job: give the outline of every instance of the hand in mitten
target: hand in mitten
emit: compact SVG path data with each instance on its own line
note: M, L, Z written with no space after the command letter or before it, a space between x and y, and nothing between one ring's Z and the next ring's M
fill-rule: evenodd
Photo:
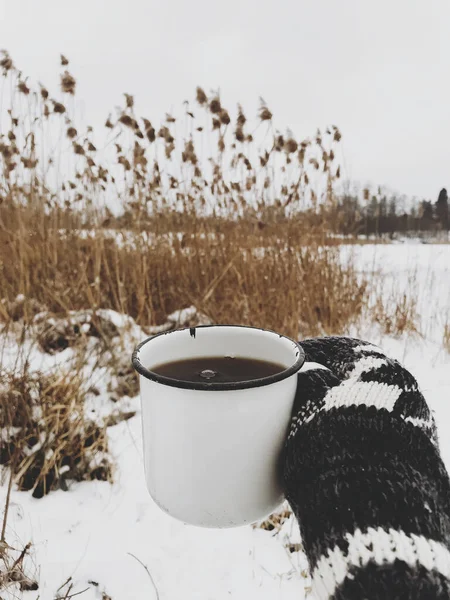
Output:
M386 357L380 348L356 339L331 337L301 341L307 360L325 366L299 374L292 421L283 456L284 482L286 496L298 520L311 572L316 599L351 600L450 599L450 481L439 453L434 420L413 376L396 361Z

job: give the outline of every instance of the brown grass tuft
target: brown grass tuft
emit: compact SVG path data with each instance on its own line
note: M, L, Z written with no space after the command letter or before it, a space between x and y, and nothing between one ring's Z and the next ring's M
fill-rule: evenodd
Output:
M400 294L393 293L386 301L380 294L371 312L372 320L380 325L382 332L388 335L399 337L407 334L420 335L419 324L419 316L417 310L417 300L415 296L404 293Z
M450 353L450 323L445 323L443 331L443 345L446 350L446 351Z
M92 421L86 419L84 412L84 399L83 382L80 374L60 372L48 375L28 372L26 365L21 373L3 371L0 395L0 423L3 434L0 456L3 464L13 467L14 479L20 490L31 490L34 497L39 498L56 488L67 489L67 480L111 479L112 471L107 454L106 427L101 428Z
M10 546L2 539L0 542L0 563L2 567L0 570L0 589L4 591L15 586L21 592L38 590L39 586L36 580L26 575L24 567L24 559L29 553L32 543L28 543L20 552Z

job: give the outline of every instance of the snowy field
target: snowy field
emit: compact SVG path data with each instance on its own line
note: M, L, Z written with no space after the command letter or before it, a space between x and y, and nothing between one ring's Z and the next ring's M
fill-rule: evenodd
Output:
M138 398L122 398L122 408L138 411L136 416L108 429L111 449L116 465L115 484L97 481L71 484L69 491L56 491L39 500L32 498L29 492L12 491L6 539L11 546L22 547L30 540L34 544L26 570L39 581L39 590L22 594L12 589L0 591L0 597L6 600L22 597L26 600L52 600L65 597L67 586L59 589L70 576L74 586L70 593L84 600L186 599L193 600L291 600L311 597L305 559L300 551L290 551L289 544L299 542L298 529L292 518L286 521L279 532L247 527L225 530L206 530L179 523L160 511L147 493L144 480ZM437 420L443 458L450 469L450 437L447 430L450 417L450 355L442 347L442 330L450 315L450 245L365 245L351 248L359 270L369 272L382 270L385 274L383 291L388 299L393 289L417 294L417 308L421 314L421 334L396 339L384 335L372 324L366 322L349 332L379 344L391 355L401 360L416 376ZM35 369L70 363L72 349L50 356L33 347L30 356ZM96 383L101 394L92 400L99 415L108 413L112 404L106 389L108 373L104 371L102 380ZM131 327L124 341L124 352L130 354L135 342L146 335L136 327ZM13 361L18 351L11 345L4 354L5 363ZM0 502L3 507L6 494L6 482L0 489Z
M387 309L404 296L414 307L417 336L423 341L434 342L433 355L441 351L444 329L446 325L450 328L450 244L430 245L406 244L383 245L342 246L343 261L351 256L358 271L363 272L370 277L371 272L375 275L376 287L380 291ZM354 333L361 335L377 336L377 332L364 326L371 324L367 322ZM382 277L376 277L379 273Z

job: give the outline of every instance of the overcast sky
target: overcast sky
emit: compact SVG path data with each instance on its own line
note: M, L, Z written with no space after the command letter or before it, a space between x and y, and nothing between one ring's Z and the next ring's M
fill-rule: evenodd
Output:
M343 134L344 175L361 183L383 184L401 193L434 199L442 186L450 187L450 0L227 0L223 2L215 0L0 0L0 48L7 49L22 72L55 88L58 80L60 51L70 58L70 70L78 80L78 97L87 122L93 125L103 123L109 111L122 102L124 91L135 95L138 109L158 123L166 111L180 106L184 99L193 97L197 84L208 90L220 88L225 107L241 102L248 113L255 112L261 95L275 115L275 123L281 130L290 127L297 137L305 137L331 122L339 126Z

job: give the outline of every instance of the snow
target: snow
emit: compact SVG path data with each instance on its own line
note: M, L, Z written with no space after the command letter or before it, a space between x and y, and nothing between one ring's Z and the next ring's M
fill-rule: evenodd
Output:
M185 323L191 318L195 316L197 312L196 306L191 306L180 310L176 310L167 317L167 321L175 323Z
M84 600L101 600L103 592L115 600L154 599L233 600L301 600L308 597L310 582L305 558L301 551L290 553L285 545L300 542L297 524L292 517L284 523L279 532L271 532L249 526L223 530L212 530L185 525L169 517L156 506L147 492L144 479L139 398L125 398L119 400L120 410L136 411L136 416L107 429L116 469L114 484L97 481L71 484L68 492L58 490L41 499L33 499L30 493L12 490L6 538L11 547L21 548L29 541L33 541L32 554L26 560L26 573L39 579L39 590L22 593L25 600L55 600L58 588L71 576L74 584L71 594L88 588L80 597ZM448 319L450 307L450 246L396 244L344 248L342 253L357 252L352 255L360 271L371 272L382 269L386 275L386 286L404 286L407 291L412 274L416 277L415 289L427 334L399 339L385 336L369 322L348 333L368 339L405 364L417 378L437 421L441 452L446 465L450 469L450 439L445 429L450 417L450 356L439 342L440 323ZM108 370L103 366L95 371L95 381L91 380L96 353L87 352L85 375L89 385L95 385L101 394L90 396L85 410L103 417L118 409L117 404L112 405L107 389ZM22 348L24 356L28 356L33 369L67 368L75 357L71 347L56 355L44 354L28 339ZM119 327L128 331L124 338L123 352L130 354L136 342L147 337L129 318L109 312L107 316ZM14 364L18 354L11 337L3 352L3 366ZM5 480L0 488L0 505L4 504L7 488ZM0 592L4 600L15 598L13 588ZM178 320L189 315L180 311L175 315ZM149 569L150 577L140 561Z
M369 277L373 274L374 285L379 289L378 280L381 284L381 291L386 306L392 305L393 298L399 298L404 294L406 298L414 300L419 326L419 335L429 341L433 341L438 349L442 345L443 331L446 324L450 327L450 245L443 244L427 245L420 244L416 245L406 244L398 245L369 244L357 246L341 246L343 260L351 260L358 271ZM368 329L369 335L377 334ZM382 278L376 275L382 274Z
M178 523L160 511L149 497L144 484L139 419L135 419L112 428L110 434L120 466L114 486L102 482L80 483L67 493L58 490L42 500L33 500L28 494L14 494L9 528L20 532L23 540L33 537L40 571L41 589L30 597L52 598L58 586L71 575L78 584L78 589L84 589L90 580L96 580L113 599L136 599L156 597L146 571L127 553L132 553L147 565L158 589L160 600L185 596L191 598L296 598L301 597L302 582L291 579L298 579L297 569L303 566L266 532L245 528L223 531L200 529ZM94 587L83 595L85 599L98 598Z
M136 417L109 429L110 439L118 466L114 486L104 482L80 483L72 486L69 492L56 491L41 500L35 500L28 493L13 492L7 535L10 544L16 546L33 538L36 564L40 565L39 574L40 590L26 593L26 598L53 599L57 588L71 575L77 583L76 590L84 589L92 579L114 599L156 598L147 574L141 565L127 553L132 553L147 565L158 589L160 600L185 596L191 598L300 598L305 578L298 574L307 567L302 556L288 552L280 541L267 532L246 527L223 531L201 529L181 524L160 511L146 491L143 473L140 420ZM97 588L93 586L82 596L89 600L99 597ZM136 398L131 406L139 411L139 404Z

